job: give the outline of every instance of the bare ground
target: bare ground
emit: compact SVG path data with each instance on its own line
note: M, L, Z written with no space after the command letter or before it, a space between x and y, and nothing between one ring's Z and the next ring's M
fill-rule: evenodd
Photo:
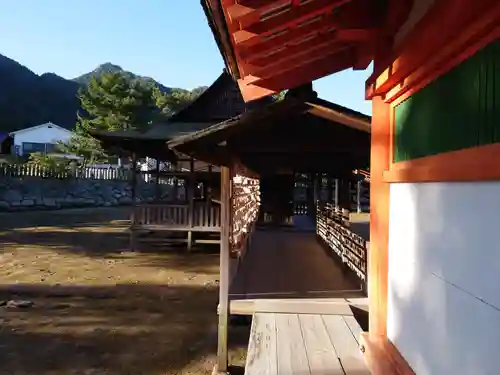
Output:
M218 248L188 254L158 246L152 246L137 253L128 252L128 236L125 229L127 208L113 209L75 210L60 212L42 212L0 215L0 304L11 299L33 301L34 306L26 308L11 308L0 305L0 374L18 375L121 374L139 375L210 374L215 362L216 340L216 309L218 297ZM247 339L247 327L232 329L230 358L233 364L243 366Z

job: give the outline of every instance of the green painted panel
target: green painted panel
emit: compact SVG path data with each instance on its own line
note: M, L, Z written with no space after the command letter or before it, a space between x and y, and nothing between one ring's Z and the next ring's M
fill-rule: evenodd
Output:
M476 54L410 97L395 107L394 162L409 160L416 158L483 145L500 142L500 40L497 40Z

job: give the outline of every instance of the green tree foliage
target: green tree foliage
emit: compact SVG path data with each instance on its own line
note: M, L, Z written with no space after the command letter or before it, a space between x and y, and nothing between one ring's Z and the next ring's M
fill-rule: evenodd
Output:
M287 90L283 90L285 91L282 91L277 94L273 95L274 100L276 101L280 101L284 99L286 94Z
M63 172L68 170L70 164L69 160L59 157L56 155L51 155L40 153L31 153L28 160L28 164L37 166L43 169L48 170L54 172Z
M136 80L130 80L120 72L105 73L98 77L91 77L88 87L79 91L79 97L84 113L79 113L75 133L66 144L60 144L60 151L81 156L87 161L94 162L105 159L106 155L98 141L89 134L91 130L107 131L133 130L145 131L154 121L158 120L161 114L156 103L156 88L152 85Z
M78 122L83 129L94 130L112 131L125 130L146 130L155 118L157 111L155 99L153 95L154 87L139 81L130 81L122 72L104 74L97 78L93 77L90 81L89 86L85 89L80 90L79 95L82 107L86 112L85 116L80 116Z
M171 93L162 92L157 86L154 90L154 95L156 102L157 107L160 108L161 112L167 117L172 115L194 100L206 90L206 86L200 86L190 91L179 89L172 88Z

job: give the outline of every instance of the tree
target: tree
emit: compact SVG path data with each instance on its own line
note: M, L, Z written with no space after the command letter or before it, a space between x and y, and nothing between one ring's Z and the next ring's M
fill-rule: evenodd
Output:
M200 86L190 91L179 89L172 89L170 94L163 92L158 88L154 88L154 96L156 100L156 104L163 114L167 116L171 116L172 115L187 105L192 102L206 90L207 86Z
M68 171L69 165L70 165L70 161L64 158L59 157L56 155L52 155L41 153L35 152L37 153L30 153L28 161L28 165L35 165L43 169L47 170L51 172L56 172L62 173Z
M131 130L146 131L152 123L160 117L161 113L156 103L155 86L136 80L130 80L121 72L110 72L91 78L88 87L79 91L79 97L84 113L78 113L78 120L74 134L66 144L60 144L60 151L81 156L87 161L94 162L105 159L106 155L99 142L89 134L93 130L108 131Z
M278 93L273 95L274 100L276 101L280 101L284 99L286 95L287 90L283 90L285 91L282 91Z

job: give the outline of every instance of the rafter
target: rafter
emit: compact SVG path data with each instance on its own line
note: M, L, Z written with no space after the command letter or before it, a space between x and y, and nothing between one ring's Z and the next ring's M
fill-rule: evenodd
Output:
M290 10L263 20L259 16L259 21L246 26L244 30L257 34L272 33L273 31L297 24L324 13L331 11L336 8L353 0L315 0L299 6L293 6ZM255 10L259 12L261 10Z
M247 31L239 31L234 34L236 46L240 52L242 59L253 55L264 54L274 49L278 46L286 44L296 40L302 39L318 33L323 33L335 27L332 14L328 14L323 17L318 17L315 21L307 23L303 25L298 25L291 29L285 29L284 32L273 37L261 38L259 34L251 33Z
M263 67L267 65L270 66L278 63L284 60L289 60L295 56L304 54L319 48L330 51L339 50L350 44L371 40L373 38L374 30L336 30L334 29L329 32L323 34L313 35L302 39L299 43L295 43L290 45L285 45L263 55L254 56L250 55L248 59L243 59L245 64L252 66Z
M347 45L335 44L335 41L327 40L322 43L315 44L310 48L302 48L301 53L288 54L288 57L273 60L271 56L260 64L256 66L254 65L246 65L245 63L243 70L245 74L249 74L264 79L268 78L276 74L303 66L312 61L322 58L329 52L335 56L337 55L341 55L343 51L348 50L351 60L353 55L351 46ZM300 51L300 48L296 48L296 51Z
M286 44L290 44L297 40L305 38L313 34L323 33L333 29L341 30L345 29L349 29L349 35L353 35L354 30L360 30L360 32L369 33L376 31L379 23L376 19L376 13L370 16L369 13L372 9L366 9L359 0L353 0L342 7L342 13L336 12L328 12L308 19L304 22L284 28L281 28L271 33L256 33L249 30L239 30L233 33L233 38L235 46L241 58L246 59L253 55L268 53L279 46ZM346 11L349 17L341 17ZM365 40L364 36L359 39Z
M353 55L353 49L347 49L343 51L327 54L323 54L322 57L308 62L301 66L286 67L271 78L262 78L250 76L237 80L243 97L246 102L254 100L291 88L296 87L307 82L310 82L322 77L351 67Z
M245 61L252 65L261 66L269 65L294 56L322 47L327 47L331 48L340 47L341 43L336 38L336 31L332 31L327 33L309 37L298 43L289 46L285 45L267 54L254 56L245 60Z
M280 0L268 1L259 0L251 2L241 2L230 5L227 9L227 14L231 22L239 22L240 28L244 28L260 21L262 13L271 11L290 4L290 0Z

